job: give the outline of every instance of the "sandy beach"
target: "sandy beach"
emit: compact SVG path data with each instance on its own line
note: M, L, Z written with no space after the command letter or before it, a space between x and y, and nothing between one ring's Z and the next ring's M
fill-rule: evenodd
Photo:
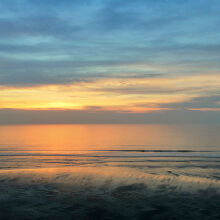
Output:
M143 169L116 167L85 167L67 168L44 168L36 169L4 170L0 171L0 211L2 220L7 219L141 219L209 219L211 220L220 218L219 203L220 205L220 180L211 180L207 178L203 178L186 176L177 176L170 173L163 175L148 173Z

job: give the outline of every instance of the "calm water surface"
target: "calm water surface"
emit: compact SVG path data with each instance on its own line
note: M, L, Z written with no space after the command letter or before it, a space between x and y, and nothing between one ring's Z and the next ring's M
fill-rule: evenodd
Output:
M207 166L207 162L212 168L214 164L218 167L218 160L220 160L220 126L216 125L189 125L185 126L171 125L31 125L25 126L0 126L0 169L13 168L54 167L61 166L98 165L102 163L102 165L125 165L126 162L133 162L133 166L143 164L153 166L157 162L178 163L180 164L186 161L201 167Z
M129 149L133 148L144 149L178 149L183 147L188 149L192 148L215 149L219 149L220 139L220 125L142 125L27 125L23 126L0 126L0 146L1 150L75 150L120 149Z

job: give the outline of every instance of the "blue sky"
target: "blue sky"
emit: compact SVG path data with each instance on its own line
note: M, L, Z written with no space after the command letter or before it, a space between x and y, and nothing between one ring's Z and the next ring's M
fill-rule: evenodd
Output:
M16 104L16 100L26 106L30 101L26 94L34 89L38 91L45 87L44 93L39 94L47 98L41 106L56 108L53 104L49 103L49 94L50 86L62 87L62 91L72 85L79 85L75 90L80 89L79 94L88 92L82 99L95 100L94 104L73 98L74 105L84 106L83 111L98 109L102 111L126 112L126 106L138 107L142 106L167 110L178 111L181 118L182 111L188 109L207 111L206 114L218 114L220 107L220 44L220 2L216 0L187 0L183 1L175 0L135 0L65 0L61 1L55 0L0 0L0 89L5 91L0 99L0 107L2 111L6 109L23 109ZM56 102L70 108L70 91L57 98ZM98 103L100 94L110 98L111 105L102 105L101 98ZM111 81L116 82L122 82L123 86L116 87L111 85ZM118 102L122 102L122 106L114 106L114 98ZM165 88L163 84L164 79L169 82ZM172 101L161 101L158 97L159 93L164 100ZM28 110L35 108L31 103ZM13 94L20 91L20 97ZM118 100L118 96L123 96L123 100ZM173 87L173 80L178 82ZM83 93L80 88L87 88ZM175 94L175 99L170 96ZM107 85L100 87L102 83ZM141 80L145 82L143 86ZM94 95L99 90L99 94Z

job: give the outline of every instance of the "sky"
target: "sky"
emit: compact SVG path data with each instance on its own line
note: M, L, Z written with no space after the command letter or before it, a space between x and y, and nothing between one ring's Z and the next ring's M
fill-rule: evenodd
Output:
M0 124L59 123L189 123L193 122L204 123L220 123L220 0L214 0L134 0L0 0Z

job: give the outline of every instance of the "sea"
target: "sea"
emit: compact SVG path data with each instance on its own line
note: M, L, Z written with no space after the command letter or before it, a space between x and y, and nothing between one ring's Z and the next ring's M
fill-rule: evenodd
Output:
M26 125L0 126L0 219L144 219L220 219L220 125L194 124L188 125L120 124L81 124L77 125Z

